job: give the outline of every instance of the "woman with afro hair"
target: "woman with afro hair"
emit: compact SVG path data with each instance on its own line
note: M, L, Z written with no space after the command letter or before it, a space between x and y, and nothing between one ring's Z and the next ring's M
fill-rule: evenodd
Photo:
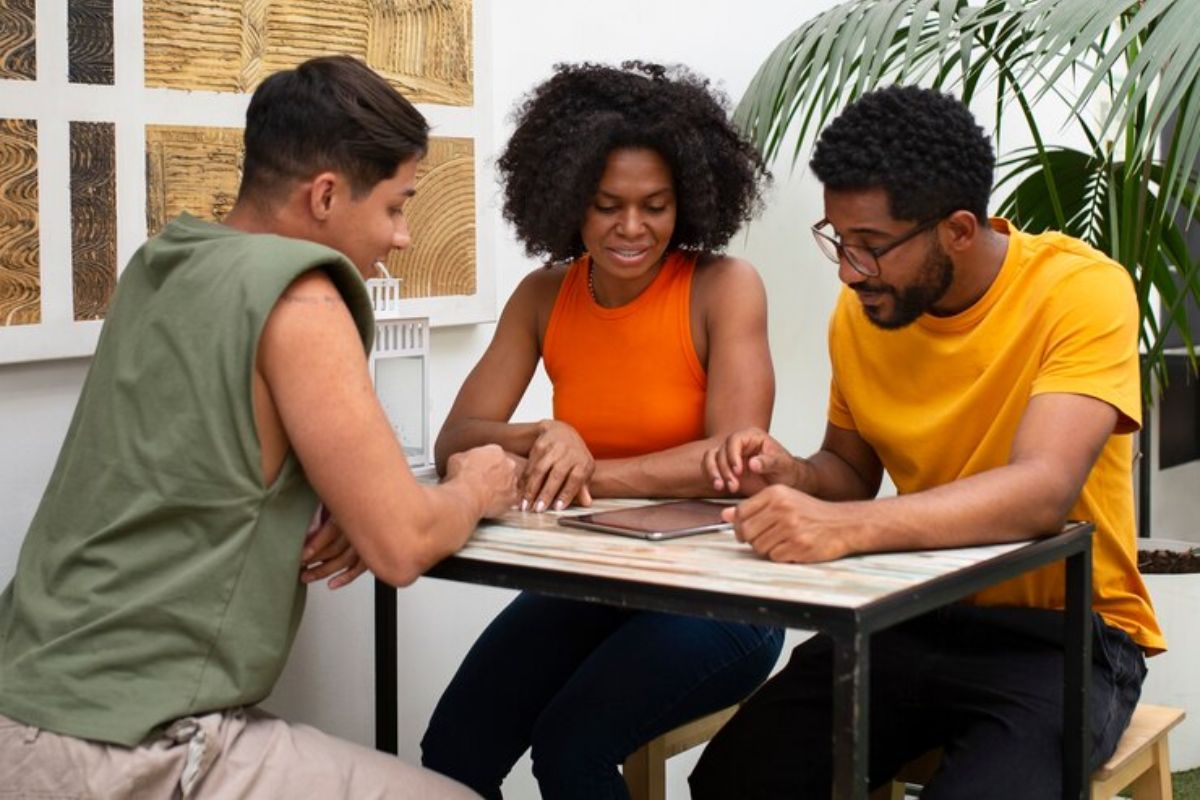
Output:
M718 253L758 207L765 171L758 156L729 123L723 99L685 68L628 62L620 68L590 64L561 66L518 107L515 130L497 165L505 190L504 214L531 256L548 263L523 279L504 308L492 342L464 384L435 443L439 470L453 453L495 442L523 463L521 510L543 514L603 496L693 497L718 493L700 468L703 454L731 432L748 426L769 427L774 395L763 284L751 264ZM479 637L439 702L422 743L423 764L463 782L487 798L499 798L502 780L526 749L531 749L534 773L544 798L627 798L618 765L644 742L687 721L740 701L766 679L783 643L780 629L588 604L525 593L517 597ZM553 420L509 422L541 358L553 387Z

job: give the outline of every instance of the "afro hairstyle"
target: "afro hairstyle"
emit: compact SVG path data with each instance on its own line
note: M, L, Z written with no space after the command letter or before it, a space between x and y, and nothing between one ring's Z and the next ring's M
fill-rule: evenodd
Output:
M576 258L584 251L580 230L611 152L623 148L648 148L661 155L671 171L676 197L677 219L669 247L700 251L718 251L761 206L761 183L770 179L758 154L731 124L726 109L727 101L702 78L683 67L628 61L617 67L587 63L555 66L555 75L535 88L515 109L515 131L496 164L504 187L503 216L512 223L528 255L559 262Z

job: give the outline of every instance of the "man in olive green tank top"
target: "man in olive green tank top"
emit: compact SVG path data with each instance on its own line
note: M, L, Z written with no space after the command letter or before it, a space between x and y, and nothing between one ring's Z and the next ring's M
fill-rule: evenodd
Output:
M123 273L56 467L22 548L14 579L0 596L0 792L55 797L469 797L462 786L384 755L272 718L250 707L267 697L285 662L303 607L304 583L327 577L336 589L369 569L384 581L402 586L463 545L482 516L500 513L515 501L515 467L496 446L469 451L451 460L447 481L436 487L418 486L373 392L366 365L374 323L363 280L388 253L410 242L403 211L427 145L427 122L388 83L351 57L328 57L270 76L254 93L246 115L244 176L236 205L220 225L183 215L138 250Z

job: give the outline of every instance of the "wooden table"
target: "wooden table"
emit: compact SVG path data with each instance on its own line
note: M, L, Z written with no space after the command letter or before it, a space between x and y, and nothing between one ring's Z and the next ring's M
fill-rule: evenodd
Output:
M1060 534L1032 541L958 549L865 555L814 565L779 564L763 560L725 531L657 543L558 526L557 515L510 512L501 519L484 521L465 548L427 573L431 577L530 591L579 600L818 631L829 635L834 641L834 797L860 800L867 797L868 679L872 634L1025 572L1059 560L1066 560L1066 602L1064 692L1064 798L1080 798L1088 784L1087 696L1091 655L1091 523L1069 523ZM376 582L376 682L377 748L391 752L397 750L396 590ZM633 506L646 500L597 501L592 510Z

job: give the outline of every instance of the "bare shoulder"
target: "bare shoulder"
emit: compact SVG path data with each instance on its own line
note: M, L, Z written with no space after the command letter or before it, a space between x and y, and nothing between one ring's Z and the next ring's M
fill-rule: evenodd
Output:
M570 267L570 263L550 265L533 270L522 279L507 302L502 317L502 323L506 320L512 325L524 326L530 324L540 342L547 325L563 281Z
M735 306L739 303L765 301L765 287L757 270L750 262L740 258L718 255L698 259L693 280L693 295L696 301L706 308L719 309Z
M362 357L361 341L349 309L337 287L325 271L318 268L303 273L285 288L268 316L261 335L258 352L260 366L265 372L282 359L310 359L328 351L342 352L347 351Z
M517 286L513 296L523 295L526 300L534 303L539 306L546 304L553 304L570 267L570 263L561 263L540 267L528 273Z
M312 269L300 275L284 290L280 297L281 302L321 305L322 304L344 304L340 293L327 273L321 269Z

